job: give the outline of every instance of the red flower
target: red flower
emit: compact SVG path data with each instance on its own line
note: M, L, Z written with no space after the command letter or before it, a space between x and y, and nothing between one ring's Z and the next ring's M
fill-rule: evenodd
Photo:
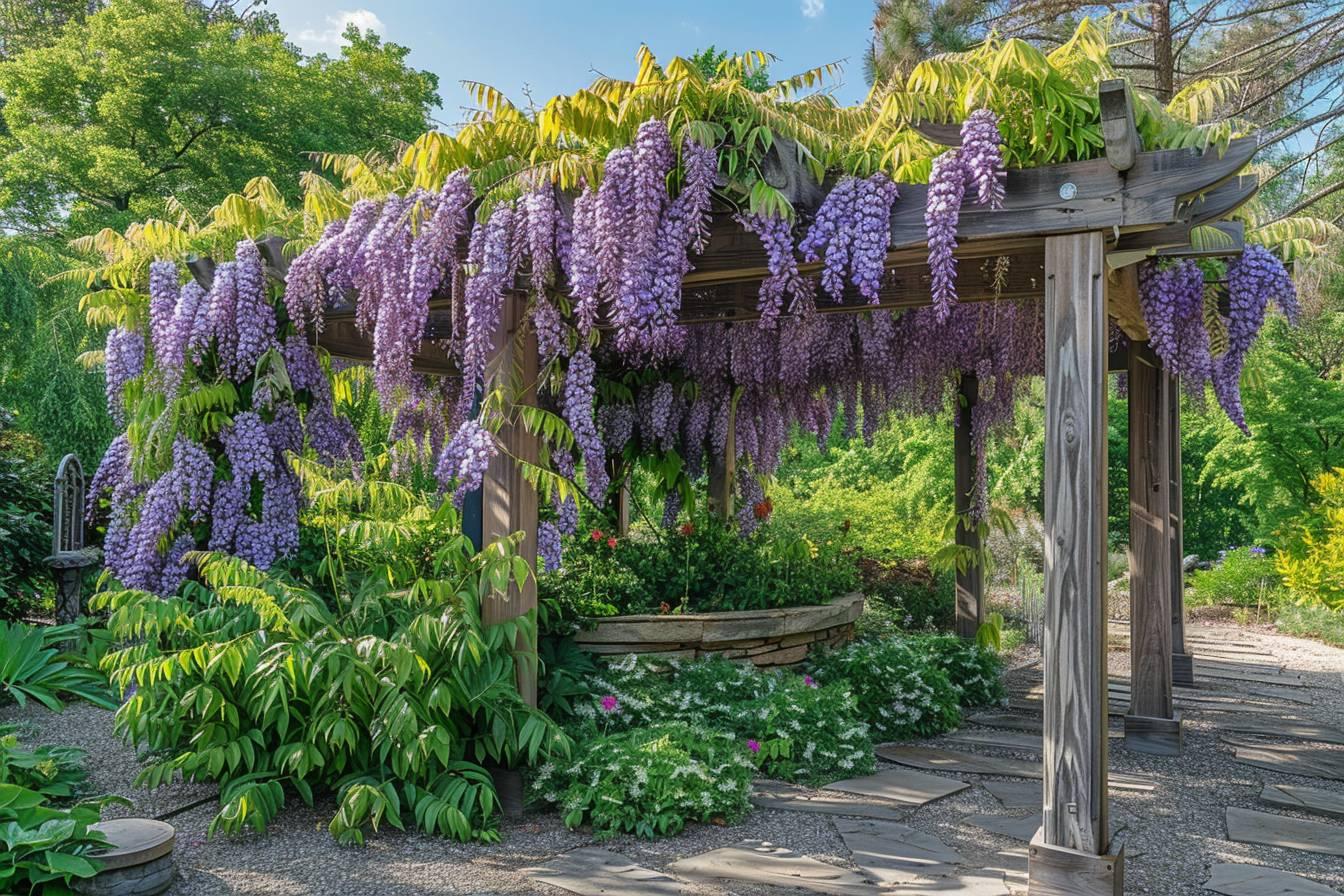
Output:
M695 531L694 527L691 523L687 522L680 527L680 534L683 536L688 537L692 535Z
M755 504L753 510L755 517L760 520L765 520L773 513L773 505L771 499L767 498L762 501Z
M614 536L608 538L606 543L607 543L608 548L613 549L617 548L617 540Z
M669 603L665 601L660 603L659 610L660 614L663 615L669 614L671 610L671 607Z
M603 539L604 535L600 529L594 529L591 533L591 537L592 541L597 542L601 541Z

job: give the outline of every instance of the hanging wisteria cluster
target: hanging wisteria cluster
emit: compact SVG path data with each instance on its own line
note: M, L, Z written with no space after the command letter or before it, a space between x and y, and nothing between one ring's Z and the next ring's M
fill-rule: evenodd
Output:
M175 591L189 572L183 557L192 549L229 551L265 569L297 548L300 485L287 457L309 445L326 461L357 458L362 449L350 422L334 413L329 382L311 345L296 331L284 336L257 245L249 240L238 243L235 259L218 265L208 292L192 281L183 286L176 263L153 262L149 278L149 359L144 334L117 329L108 337L107 378L109 409L120 413L128 380L139 376L145 389L158 391L173 412L137 427L136 442L125 432L107 450L89 489L89 513L95 514L103 497L110 499L104 549L106 565L124 586L168 594Z
M1299 312L1295 287L1281 261L1263 246L1248 245L1242 255L1226 264L1227 316L1216 309L1217 285L1206 283L1205 273L1198 263L1189 259L1169 263L1147 262L1140 267L1140 304L1151 346L1169 372L1179 376L1188 394L1200 397L1211 382L1217 400L1230 419L1248 435L1239 382L1245 359L1263 323L1268 303L1273 300L1291 323L1296 321ZM1209 325L1214 323L1225 335L1222 352L1215 355Z

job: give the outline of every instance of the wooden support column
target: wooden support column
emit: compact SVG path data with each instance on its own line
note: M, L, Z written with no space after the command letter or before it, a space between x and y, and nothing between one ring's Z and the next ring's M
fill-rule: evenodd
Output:
M964 520L969 519L976 477L977 459L974 454L971 421L972 412L978 400L978 380L975 374L963 372L960 382L960 405L954 437L955 469L955 492L954 509L958 517L955 536L956 544L974 551L979 558L982 547L978 527L965 525ZM957 634L964 638L974 639L985 617L983 567L977 562L963 570L958 570L955 583L955 626Z
M1112 896L1123 892L1123 854L1109 855L1106 626L1105 596L1107 461L1106 374L1108 347L1106 292L1102 233L1047 237L1045 251L1046 410L1045 415L1045 602L1043 737L1043 825L1029 846L1029 888L1033 896Z
M1168 396L1168 412L1170 440L1170 522L1169 527L1171 562L1172 679L1175 686L1194 687L1193 656L1186 651L1184 628L1183 470L1182 465L1180 384L1177 376L1168 373L1165 377Z
M725 449L722 456L711 458L709 473L709 507L716 517L726 522L732 518L734 511L733 492L736 476L735 419L737 401L733 400L730 404L729 416Z
M1130 525L1129 563L1130 571L1131 684L1130 709L1124 720L1125 745L1135 751L1178 756L1181 749L1181 724L1174 712L1172 689L1171 565L1173 553L1169 535L1171 486L1170 401L1169 377L1147 342L1132 343L1129 358L1129 402L1128 406Z
M485 545L520 531L524 534L518 550L534 571L537 565L538 494L525 477L519 460L537 464L540 450L536 437L528 433L520 420L505 424L497 435L502 449L491 462L483 481L481 504L482 535ZM535 332L526 323L526 296L522 293L508 293L486 374L488 383L506 382L518 389L518 402L535 405L539 359ZM527 614L537 608L536 577L530 576L523 588L511 583L507 594L490 596L482 608L482 620L489 625ZM537 706L537 673L536 644L520 636L516 649L517 682L520 693L529 705Z

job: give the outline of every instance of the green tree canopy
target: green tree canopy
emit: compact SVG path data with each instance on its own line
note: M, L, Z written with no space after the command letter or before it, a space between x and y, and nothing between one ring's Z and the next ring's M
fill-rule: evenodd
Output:
M191 209L202 210L239 187L258 171L266 171L283 191L297 195L299 174L312 166L304 153L386 151L426 130L429 109L438 103L436 77L406 66L407 49L351 28L339 57L305 57L285 39L272 16L215 15L206 6L174 0L112 0L93 15L70 17L50 44L34 46L0 63L0 92L4 130L0 138L0 205L7 226L26 231L54 231L68 213L73 231L160 213L169 195Z

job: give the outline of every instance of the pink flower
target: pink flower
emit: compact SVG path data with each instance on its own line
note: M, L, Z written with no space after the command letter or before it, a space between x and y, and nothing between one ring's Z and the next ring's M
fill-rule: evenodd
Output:
M602 697L600 701L602 710L607 713L615 712L619 707L619 701L614 695L607 695Z
M754 739L747 739L747 748L754 754L760 753L761 748L760 743Z
M814 688L818 687L816 681L809 675L804 675L804 683L807 687Z

